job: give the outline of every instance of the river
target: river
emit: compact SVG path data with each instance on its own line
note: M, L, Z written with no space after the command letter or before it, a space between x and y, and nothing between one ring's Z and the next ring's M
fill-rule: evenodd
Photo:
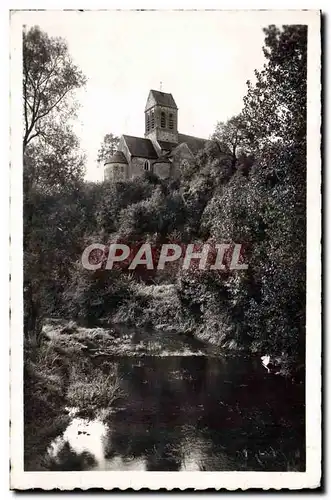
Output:
M150 356L134 357L130 356L114 357L112 361L119 377L122 396L112 404L105 418L76 416L74 408L70 410L70 421L66 429L48 444L46 455L47 470L127 470L172 471L190 470L205 471L305 471L305 424L304 385L295 384L279 376L269 374L258 359L242 357L224 357L193 355L180 356L171 355L162 357Z

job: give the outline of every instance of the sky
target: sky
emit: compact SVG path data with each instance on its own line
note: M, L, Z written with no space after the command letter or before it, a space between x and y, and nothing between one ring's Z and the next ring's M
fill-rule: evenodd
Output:
M254 78L254 70L263 68L264 60L262 49L264 40L263 27L274 22L269 13L261 11L116 11L31 11L25 13L27 26L38 25L51 36L60 36L66 39L71 57L88 79L86 86L75 93L80 106L74 128L80 140L82 150L87 154L86 180L98 181L103 179L103 168L96 163L97 152L105 134L144 136L144 109L149 90L154 89L172 93L178 107L178 126L179 132L206 138L212 134L218 121L225 121L241 111L246 90L246 81Z

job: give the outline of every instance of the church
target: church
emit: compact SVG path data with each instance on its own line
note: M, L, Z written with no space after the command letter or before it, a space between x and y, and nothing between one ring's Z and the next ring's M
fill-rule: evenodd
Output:
M180 174L181 167L191 160L198 151L203 148L208 140L178 133L178 108L172 94L154 90L150 90L145 108L145 138L126 135L122 135L117 150L113 156L107 160L104 166L104 179L118 181L133 178L141 175L148 170L162 178L172 177L177 178Z

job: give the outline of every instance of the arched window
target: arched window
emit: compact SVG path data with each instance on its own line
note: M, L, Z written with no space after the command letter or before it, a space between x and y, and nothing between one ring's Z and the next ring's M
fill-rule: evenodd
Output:
M166 119L165 112L162 111L161 114L161 128L165 128L166 126Z
M152 111L151 114L151 129L153 130L155 126L155 122L154 111Z
M172 129L174 128L174 122L173 115L171 112L169 115L169 128Z
M144 165L144 169L145 171L149 171L150 169L150 162L147 160L145 160Z
M150 128L150 118L149 114L146 114L146 131L149 132Z

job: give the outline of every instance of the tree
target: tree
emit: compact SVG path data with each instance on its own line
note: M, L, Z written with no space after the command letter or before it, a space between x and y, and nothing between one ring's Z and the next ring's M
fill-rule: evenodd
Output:
M44 134L42 121L54 111L65 113L67 117L73 112L73 105L69 105L68 99L74 90L84 85L86 80L82 73L71 60L66 42L61 38L50 37L37 26L23 33L23 89L24 111L24 126L23 151L34 137Z
M56 288L58 277L63 274L61 263L67 257L66 240L62 249L59 241L63 230L62 217L65 213L62 204L54 201L59 194L76 189L82 181L84 158L80 153L78 141L70 125L70 119L77 107L73 95L74 90L85 84L85 78L77 67L71 61L66 42L60 38L52 38L35 26L23 34L23 108L24 120L23 143L24 215L24 301L25 335L39 338L41 330L42 317L45 312L45 301L51 281Z
M47 123L44 127L41 135L30 143L26 149L24 157L24 191L26 195L33 189L37 189L46 194L60 191L69 190L76 186L83 180L83 176L85 160L85 155L81 153L79 146L79 142L77 137L69 126L65 124L60 125L53 123Z
M242 114L245 119L251 144L258 162L263 169L266 180L271 186L283 185L284 189L293 188L296 197L295 212L300 218L300 226L302 234L302 241L305 240L306 196L306 109L307 87L307 26L299 25L284 26L280 29L272 25L265 29L265 46L263 50L267 61L262 71L256 73L257 80L254 86L248 81L248 91L244 101L245 105ZM300 245L303 254L305 249Z
M102 162L103 164L114 154L117 149L119 142L119 137L115 136L111 133L105 135L102 143L98 152L97 162Z
M306 137L307 27L300 25L284 26L280 29L272 25L265 29L265 45L263 50L267 61L262 71L256 73L256 84L248 83L248 92L244 100L243 116L245 120L249 139L255 155L257 164L253 174L258 189L251 193L251 199L266 191L264 207L259 210L264 228L264 239L255 249L256 258L261 260L255 270L261 285L261 302L249 310L249 314L255 325L253 329L257 331L257 324L266 331L270 344L273 342L303 359L305 348L305 284L306 250Z
M215 131L212 136L212 139L217 141L220 147L227 148L231 151L232 159L232 166L234 167L237 161L238 153L242 153L246 144L246 137L244 123L241 115L233 117L226 122L218 122L216 126Z
M23 137L24 181L25 195L33 188L42 189L46 192L52 191L64 186L68 187L82 178L83 173L84 157L79 150L79 143L70 125L70 121L75 115L77 104L74 98L74 91L84 85L86 80L82 73L73 63L68 52L67 44L62 38L50 37L38 27L34 27L23 33L23 97L24 131Z
M256 81L255 85L248 81L248 92L244 100L244 105L243 115L251 144L259 151L263 146L279 141L289 144L300 143L305 147L306 121L307 54L307 26L301 25L288 25L280 29L272 25L264 30L266 36L263 51L267 61L262 71L255 71Z
M256 85L249 84L241 119L244 125L244 150L248 141L249 156L240 155L236 133L236 123L220 124L216 140L222 148L224 144L238 148L233 157L237 157L236 172L224 182L214 182L214 163L218 159L204 151L198 155L199 172L190 182L190 188L185 193L185 199L190 200L186 193L192 193L194 185L199 186L203 177L205 182L212 180L212 189L200 217L200 234L212 241L243 244L248 270L225 277L226 295L216 300L214 309L212 295L216 296L222 292L222 284L215 281L206 284L205 291L199 291L195 300L205 295L207 307L210 313L209 320L199 308L205 333L211 330L215 339L225 327L227 339L235 339L241 346L246 345L253 351L269 352L280 356L286 352L293 359L303 363L305 351L305 310L306 168L306 28L302 26L286 26L279 30L272 26L265 30L266 37L264 49L267 61L262 72L258 72ZM193 275L184 287L194 298L194 290L200 286L201 278ZM196 222L198 204L194 203L192 212ZM229 318L222 317L225 310Z

